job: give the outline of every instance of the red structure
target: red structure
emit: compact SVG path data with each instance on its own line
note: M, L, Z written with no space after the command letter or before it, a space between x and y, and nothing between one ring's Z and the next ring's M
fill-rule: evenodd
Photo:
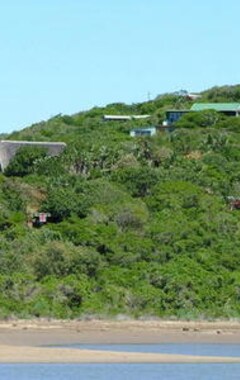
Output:
M46 224L48 219L51 215L50 213L41 212L39 213L35 213L32 218L32 226L35 227L40 227L45 224Z

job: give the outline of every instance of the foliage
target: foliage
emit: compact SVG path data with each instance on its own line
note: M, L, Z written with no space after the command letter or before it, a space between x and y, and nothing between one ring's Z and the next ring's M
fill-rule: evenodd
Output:
M230 207L231 197L240 198L240 152L239 118L225 117L214 111L195 112L187 114L181 118L172 132L159 132L152 138L131 138L128 133L132 128L161 123L167 109L189 109L192 101L175 93L159 95L156 99L143 103L129 105L117 103L72 115L58 115L13 134L7 138L16 140L65 141L68 147L60 157L46 157L46 151L21 148L0 179L0 316L75 318L89 314L108 316L124 313L135 317L150 316L185 318L240 318L240 211ZM239 101L239 86L225 86L211 89L202 93L201 101ZM150 120L129 120L125 122L103 121L103 114L151 114ZM32 213L49 212L48 223L37 229L29 227Z
M5 175L8 176L18 176L22 177L31 173L34 171L34 166L38 160L45 158L47 153L45 149L41 147L37 147L25 146L27 147L22 147L17 151L15 155L10 162L5 171Z
M219 123L223 121L226 121L224 116L220 113L214 110L203 110L205 111L191 112L187 113L181 117L181 119L177 122L176 123L176 127L181 128L200 128L213 127L217 125Z

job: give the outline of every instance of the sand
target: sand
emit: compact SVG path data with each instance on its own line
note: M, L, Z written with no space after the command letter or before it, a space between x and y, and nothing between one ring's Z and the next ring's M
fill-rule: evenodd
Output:
M161 321L103 321L99 320L83 321L36 320L21 320L0 322L0 362L9 363L13 362L18 363L84 363L154 363L212 363L223 362L227 363L240 362L240 358L226 357L215 357L163 354L114 352L56 347L43 347L78 343L105 344L137 343L141 344L148 343L215 343L219 344L230 343L240 343L240 323L227 321L205 322Z
M61 348L26 347L24 346L20 347L12 346L0 346L0 363L240 363L240 358L228 357L193 356L187 355L165 354L125 352L104 351L79 349Z

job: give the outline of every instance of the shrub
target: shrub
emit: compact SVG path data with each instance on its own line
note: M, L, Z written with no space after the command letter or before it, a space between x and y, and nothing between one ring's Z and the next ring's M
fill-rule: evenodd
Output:
M47 153L45 148L40 147L26 146L27 147L22 147L17 151L15 155L11 160L4 173L7 176L18 176L22 177L31 173L34 171L34 166L37 161L45 157L46 157Z

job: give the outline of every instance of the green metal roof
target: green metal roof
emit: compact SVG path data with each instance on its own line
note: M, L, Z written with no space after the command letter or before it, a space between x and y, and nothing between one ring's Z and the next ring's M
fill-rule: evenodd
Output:
M230 111L235 112L240 111L240 103L194 103L191 108L190 110L193 111L199 111L208 110L210 109L215 110L221 112L227 111L232 112Z

